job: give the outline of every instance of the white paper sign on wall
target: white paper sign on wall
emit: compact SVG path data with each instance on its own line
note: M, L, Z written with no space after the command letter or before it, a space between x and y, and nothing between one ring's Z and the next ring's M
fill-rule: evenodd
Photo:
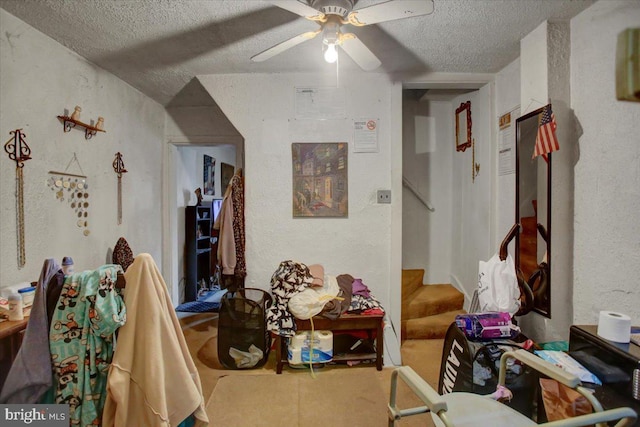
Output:
M354 153L375 153L379 152L378 133L378 119L361 119L359 120L355 120L353 129L354 131Z

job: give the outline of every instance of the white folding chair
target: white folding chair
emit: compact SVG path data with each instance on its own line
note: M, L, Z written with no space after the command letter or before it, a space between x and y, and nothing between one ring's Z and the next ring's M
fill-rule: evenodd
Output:
M393 427L397 421L403 417L430 412L437 427L476 427L480 426L519 427L539 426L540 425L510 407L495 400L491 397L465 392L454 392L441 396L410 367L406 366L393 370L391 381L390 399L388 405L389 427ZM582 386L581 381L575 376L525 350L507 351L501 356L498 385L505 387L506 367L507 359L514 358L547 376L577 391L589 401L595 411L590 414L577 416L572 418L540 424L549 427L583 427L593 425L600 427L606 427L606 422L619 420L615 427L631 426L637 418L635 411L627 407L605 410L590 390ZM425 406L403 409L398 409L396 402L397 382L398 378L402 379L425 404Z

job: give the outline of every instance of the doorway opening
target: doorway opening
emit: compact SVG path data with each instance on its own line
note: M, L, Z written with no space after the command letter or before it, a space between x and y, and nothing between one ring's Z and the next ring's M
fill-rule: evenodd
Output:
M187 206L195 206L198 201L196 189L200 189L202 203L213 207L213 200L222 200L228 182L236 171L244 167L244 139L198 80L194 78L185 86L167 106L167 140L164 155L163 208L163 272L174 306L181 304L185 299L186 264L185 259L185 214Z

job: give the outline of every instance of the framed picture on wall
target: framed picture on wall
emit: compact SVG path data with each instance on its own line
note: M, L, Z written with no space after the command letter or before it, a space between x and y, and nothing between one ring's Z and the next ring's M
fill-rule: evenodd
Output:
M455 112L455 133L456 139L455 143L456 147L456 151L461 151L463 152L472 145L472 131L471 108L470 100L464 103L462 102Z
M292 205L293 217L348 217L348 143L340 142L338 143L292 143L292 164L293 178Z
M204 195L214 196L215 192L215 169L216 159L210 156L205 154L203 161L203 181Z
M234 174L234 166L223 162L221 162L221 192L223 196Z

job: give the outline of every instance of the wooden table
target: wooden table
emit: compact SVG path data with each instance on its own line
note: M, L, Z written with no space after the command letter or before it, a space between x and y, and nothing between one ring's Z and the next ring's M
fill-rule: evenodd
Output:
M1 389L8 373L21 345L23 334L28 322L28 317L25 317L25 319L20 321L8 321L0 322L0 389Z
M317 316L313 317L313 329L317 331L321 330L338 331L345 331L349 330L366 331L371 340L375 332L376 344L376 354L362 354L334 356L333 361L371 360L375 357L377 370L382 370L383 364L383 314L371 315L343 314L338 318L333 320ZM279 335L275 335L276 365L276 373L281 375L283 365L288 363L286 346L288 342ZM311 320L305 320L295 319L297 331L306 331L311 329Z

